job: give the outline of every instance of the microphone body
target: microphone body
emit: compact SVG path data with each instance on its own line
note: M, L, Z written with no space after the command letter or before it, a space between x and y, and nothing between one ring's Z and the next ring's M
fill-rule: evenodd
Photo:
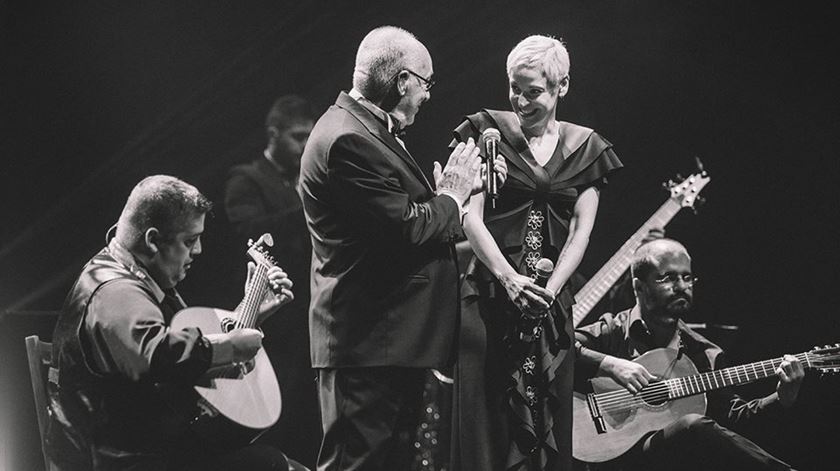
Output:
M522 313L522 319L518 325L519 336L520 340L527 342L532 342L538 340L543 330L541 324L544 318L549 315L550 309L540 314L530 313ZM545 288L547 282L554 270L554 264L549 258L542 258L535 264L535 272L536 276L535 283L539 286Z
M498 196L498 184L496 172L494 166L495 159L498 155L498 145L501 139L501 134L496 128L487 128L482 134L481 138L483 143L486 162L486 168L485 179L486 183L485 194L490 199L492 207L495 208L495 203Z
M535 283L539 286L545 288L548 280L552 274L554 269L554 263L550 259L546 258L542 258L538 260L535 266L535 272L536 276Z

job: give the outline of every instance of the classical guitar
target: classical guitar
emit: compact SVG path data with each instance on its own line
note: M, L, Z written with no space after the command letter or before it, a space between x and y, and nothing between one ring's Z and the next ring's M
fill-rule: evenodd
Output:
M194 389L197 394L196 413L192 421L192 430L211 442L251 442L279 419L281 408L281 393L275 373L264 349L260 349L252 362L210 370ZM181 310L173 318L171 328L198 327L204 335L228 332L234 329L255 327L259 308L268 289L267 272L276 263L263 246L273 246L272 236L266 232L256 243L249 241L247 253L255 263L256 267L242 303L235 311L204 307L192 307Z
M573 398L573 454L576 459L586 462L602 462L618 457L627 451L646 433L660 429L689 413L704 414L706 409L705 392L751 382L776 375L776 370L784 359L778 358L698 374L696 367L686 355L680 355L674 349L656 349L643 354L635 360L660 379L648 385L635 395L631 395L626 389L609 378L599 377L590 380L594 392L586 394L575 392ZM817 347L807 352L795 355L805 368L820 370L824 372L840 372L840 343L833 346Z
M697 202L699 193L711 179L698 163L699 171L679 183L671 181L664 183L670 193L670 197L619 249L596 274L592 276L582 288L574 295L575 303L572 308L573 314L573 324L576 328L608 291L629 266L631 261L633 252L640 246L643 239L652 228L662 228L683 208L689 207L693 208Z

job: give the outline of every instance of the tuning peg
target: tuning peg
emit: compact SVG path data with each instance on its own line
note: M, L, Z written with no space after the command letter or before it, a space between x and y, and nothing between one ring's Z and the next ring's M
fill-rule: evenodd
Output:
M699 172L704 173L705 173L704 167L702 162L699 157L696 156L694 157L696 166Z
M247 242L247 245L250 247L254 245L254 240L249 238Z
M677 173L675 176L675 177L678 182L682 182L686 179L685 178L681 173Z

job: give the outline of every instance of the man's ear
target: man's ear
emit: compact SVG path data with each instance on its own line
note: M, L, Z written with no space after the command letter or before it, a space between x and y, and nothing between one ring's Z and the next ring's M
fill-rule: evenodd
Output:
M397 85L397 91L400 96L405 96L407 89L407 83L410 76L408 72L404 70L398 74L396 81Z
M644 285L640 279L636 277L632 277L632 286L637 300L643 299L644 295Z
M570 76L566 75L558 84L558 97L562 98L568 93L570 86Z
M144 234L144 240L145 246L148 251L151 255L157 254L160 250L161 234L156 228L152 227L147 229Z
M267 132L269 139L276 139L280 134L280 130L275 126L270 126L267 128Z

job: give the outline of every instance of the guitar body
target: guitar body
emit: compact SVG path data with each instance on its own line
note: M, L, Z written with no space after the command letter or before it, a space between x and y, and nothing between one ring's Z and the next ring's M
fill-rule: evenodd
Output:
M192 422L192 429L204 439L212 443L250 442L254 440L279 419L281 408L281 394L275 373L264 349L260 349L254 359L253 369L245 373L238 367L219 368L210 370L194 388L198 396L197 413ZM174 317L171 323L172 329L178 330L187 327L198 327L204 335L223 333L222 320L234 318L235 314L226 310L202 307L191 307L179 311Z
M605 411L602 403L603 423L606 431L600 434L593 420L585 394L575 392L573 399L573 456L580 461L589 462L602 462L618 457L627 451L647 433L661 429L689 413L705 414L706 400L705 393L667 401L657 404L650 404L641 400L635 405L613 412ZM651 374L663 379L697 375L697 368L686 355L678 356L677 351L670 349L656 349L641 355L635 361L643 365ZM614 391L626 391L626 389L609 378L598 377L591 380L593 392L597 394Z

